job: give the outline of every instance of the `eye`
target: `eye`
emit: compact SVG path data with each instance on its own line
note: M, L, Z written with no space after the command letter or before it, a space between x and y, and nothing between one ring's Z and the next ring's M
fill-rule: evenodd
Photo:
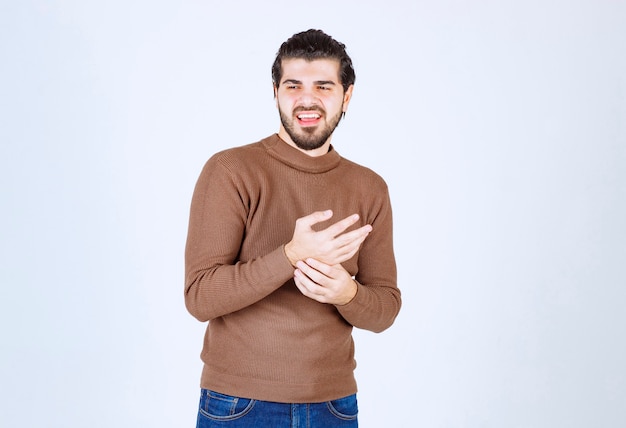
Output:
M326 91L332 89L329 86L321 85L317 87L319 88L317 89L323 90L321 91Z

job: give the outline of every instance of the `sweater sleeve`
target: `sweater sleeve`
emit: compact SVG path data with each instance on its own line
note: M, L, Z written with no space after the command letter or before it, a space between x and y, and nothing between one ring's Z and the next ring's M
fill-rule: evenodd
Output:
M244 262L238 260L247 221L248 207L241 195L241 184L228 168L221 162L219 156L214 156L205 165L196 184L191 204L188 233L185 251L185 303L189 312L200 321L207 321L242 309L260 300L280 287L293 276L293 269L285 255L282 246L260 257Z
M336 307L340 314L353 326L375 332L380 332L391 326L400 310L401 304L401 294L397 284L397 273L393 245L392 211L388 192L385 186L373 215L368 221L374 228L362 245L358 257L358 272L355 278L358 285L356 295L348 304Z

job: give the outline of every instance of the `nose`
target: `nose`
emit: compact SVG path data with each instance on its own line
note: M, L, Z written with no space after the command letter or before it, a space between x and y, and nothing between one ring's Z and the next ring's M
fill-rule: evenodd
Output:
M307 106L315 105L319 104L316 96L314 92L311 88L303 88L300 93L299 102L300 105Z

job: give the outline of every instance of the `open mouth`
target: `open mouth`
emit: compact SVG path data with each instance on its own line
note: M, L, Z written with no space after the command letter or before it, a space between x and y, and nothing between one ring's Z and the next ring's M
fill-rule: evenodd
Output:
M321 118L321 114L316 112L302 112L296 115L297 118L299 123L304 126L316 125L320 120Z

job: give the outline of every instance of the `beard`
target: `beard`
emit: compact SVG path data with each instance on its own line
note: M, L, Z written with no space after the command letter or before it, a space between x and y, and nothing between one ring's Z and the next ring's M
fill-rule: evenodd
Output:
M295 123L297 119L294 119L298 111L319 111L326 119L325 111L318 107L301 107L294 110L292 117L288 116L279 106L279 111L280 119L285 130L297 147L303 150L309 151L317 149L323 146L330 137L341 120L342 115L342 111L317 126L307 127L302 128L298 131Z

